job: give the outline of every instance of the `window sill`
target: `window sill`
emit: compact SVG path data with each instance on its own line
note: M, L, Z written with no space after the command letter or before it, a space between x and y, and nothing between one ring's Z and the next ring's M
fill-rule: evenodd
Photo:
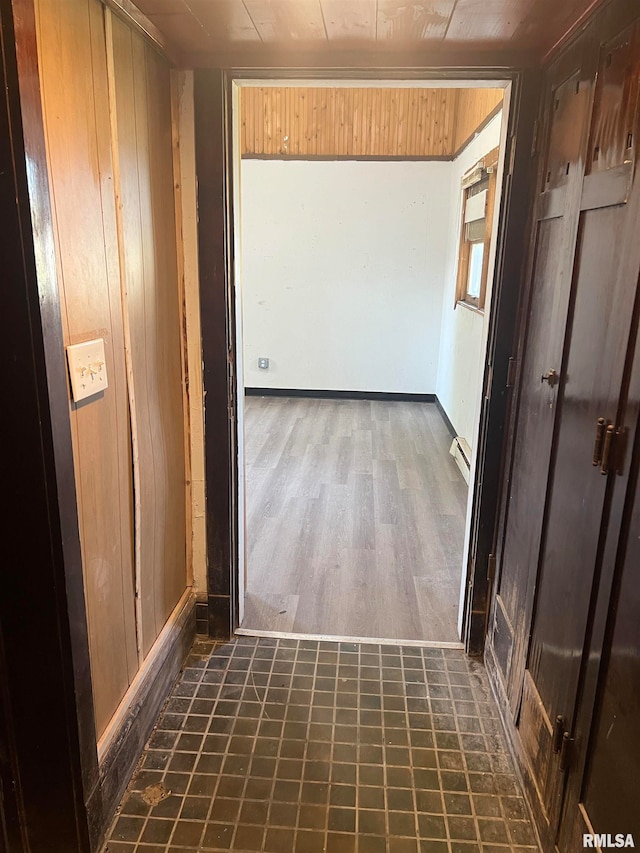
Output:
M480 308L476 306L466 302L463 300L458 300L455 307L462 307L469 311L477 314L484 315L485 311L484 308Z

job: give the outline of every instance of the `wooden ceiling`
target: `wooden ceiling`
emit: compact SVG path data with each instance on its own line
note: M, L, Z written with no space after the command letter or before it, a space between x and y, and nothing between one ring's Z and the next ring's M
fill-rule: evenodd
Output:
M170 49L187 64L232 67L286 65L307 56L309 66L342 63L351 55L356 66L379 59L379 65L389 64L384 57L407 55L407 64L432 64L425 59L430 55L486 53L501 56L542 58L572 31L601 0L135 0L135 5L160 33ZM120 5L132 7L130 0L114 0Z
M453 160L475 135L501 108L504 90L484 88L393 88L244 86L240 93L241 149L242 157L317 159L432 159Z

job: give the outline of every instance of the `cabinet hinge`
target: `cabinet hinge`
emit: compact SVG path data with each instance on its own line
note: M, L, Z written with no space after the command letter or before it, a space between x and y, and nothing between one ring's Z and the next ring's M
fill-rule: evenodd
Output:
M618 474L623 473L626 454L627 436L627 431L624 427L616 429L614 424L610 424L605 427L606 422L603 418L599 418L596 427L596 434L593 457L593 466L600 465L601 474L608 475L611 470Z
M492 553L488 556L487 571L487 579L492 582L495 577L496 565L496 555Z
M515 357L510 357L508 361L508 365L506 385L507 389L514 387L516 374L517 360Z
M615 470L618 475L622 474L624 470L624 465L626 457L627 443L627 432L626 428L622 427L616 430L615 439L614 456L615 466Z
M568 770L572 757L574 740L570 737L569 732L565 731L562 737L562 741L560 751L559 770L564 773Z

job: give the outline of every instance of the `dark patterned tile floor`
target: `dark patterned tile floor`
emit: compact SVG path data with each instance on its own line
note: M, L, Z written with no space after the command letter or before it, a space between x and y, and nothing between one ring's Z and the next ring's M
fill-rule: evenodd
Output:
M506 746L483 666L455 650L242 637L221 646L199 638L161 715L112 826L104 850L113 853L188 853L226 850L283 853L495 853L538 851L536 840Z

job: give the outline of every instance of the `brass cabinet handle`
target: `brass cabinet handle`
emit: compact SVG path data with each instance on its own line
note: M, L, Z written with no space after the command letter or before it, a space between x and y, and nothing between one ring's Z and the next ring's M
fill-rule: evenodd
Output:
M559 381L559 375L555 369L550 369L547 374L543 374L541 377L541 382L547 382L552 389Z
M604 438L601 465L601 473L606 476L609 472L609 462L612 442L615 432L615 426L611 424L607 426Z
M597 420L593 457L593 466L597 466L600 464L602 457L602 446L605 429L605 419L601 417Z

